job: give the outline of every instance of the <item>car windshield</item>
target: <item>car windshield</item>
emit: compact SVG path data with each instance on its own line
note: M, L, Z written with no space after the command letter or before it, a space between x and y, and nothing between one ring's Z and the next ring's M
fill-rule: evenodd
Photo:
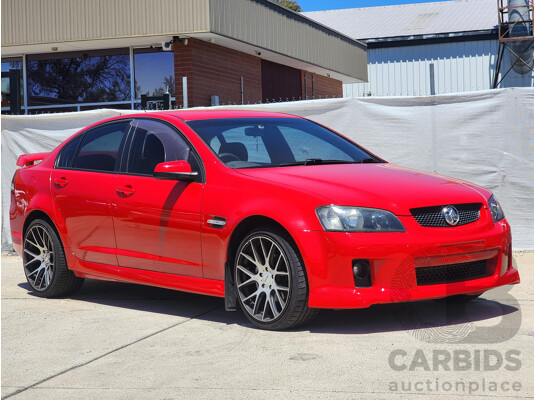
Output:
M232 168L259 168L304 165L358 163L372 163L385 162L339 135L311 121L297 118L229 118L227 119L213 119L189 121L188 125L199 135L224 164Z

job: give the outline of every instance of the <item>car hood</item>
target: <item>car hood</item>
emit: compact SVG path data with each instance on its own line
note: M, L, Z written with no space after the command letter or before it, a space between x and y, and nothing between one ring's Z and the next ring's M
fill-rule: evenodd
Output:
M486 204L491 192L479 186L455 179L435 174L413 170L387 163L375 164L345 164L300 166L254 169L240 169L235 171L245 175L302 191L315 195L320 199L331 204L377 208L389 210L398 215L410 215L410 208L465 203L479 203Z

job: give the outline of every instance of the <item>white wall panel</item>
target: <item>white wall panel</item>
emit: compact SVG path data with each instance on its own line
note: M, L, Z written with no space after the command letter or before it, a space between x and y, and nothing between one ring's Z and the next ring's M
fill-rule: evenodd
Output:
M438 173L473 182L492 190L498 198L512 227L514 249L533 249L533 186L534 180L533 89L515 88L468 93L420 97L328 99L240 106L226 106L219 109L240 109L289 113L306 117L331 127L389 161L407 167ZM17 157L23 153L46 152L83 127L113 115L133 113L131 110L95 110L74 113L22 116L2 115L1 148L2 218L2 249L8 248L10 241L9 218L10 184L15 169Z
M344 97L384 96L426 96L431 94L430 73L430 64L434 63L434 72L435 94L440 94L486 90L492 88L497 57L498 47L498 40L484 40L424 45L372 49L368 49L368 72L369 82L344 85ZM519 75L512 70L499 87L533 87L533 74ZM501 70L503 74L509 69L510 61L506 50Z

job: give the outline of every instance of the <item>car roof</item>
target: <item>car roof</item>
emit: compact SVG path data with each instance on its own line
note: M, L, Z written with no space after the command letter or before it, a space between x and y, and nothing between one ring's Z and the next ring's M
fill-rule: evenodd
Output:
M186 121L209 119L238 118L301 118L294 115L282 113L259 111L229 110L178 110L176 111L167 111L153 112L140 115L163 116L163 115L176 117ZM139 115L129 115L130 117Z

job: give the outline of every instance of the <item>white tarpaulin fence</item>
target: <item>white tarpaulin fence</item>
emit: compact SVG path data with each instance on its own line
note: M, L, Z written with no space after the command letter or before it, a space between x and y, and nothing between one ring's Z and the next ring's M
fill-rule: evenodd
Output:
M249 109L284 112L303 116L331 127L354 140L386 160L404 166L438 173L470 181L492 190L500 201L513 230L513 245L515 249L533 249L533 186L534 182L533 145L533 88L511 88L496 90L424 97L383 97L332 99L256 105L218 107L229 109ZM9 222L10 182L16 168L16 159L20 154L50 151L66 138L91 123L110 117L133 112L122 110L100 110L84 112L30 116L2 116L2 250L11 248Z

